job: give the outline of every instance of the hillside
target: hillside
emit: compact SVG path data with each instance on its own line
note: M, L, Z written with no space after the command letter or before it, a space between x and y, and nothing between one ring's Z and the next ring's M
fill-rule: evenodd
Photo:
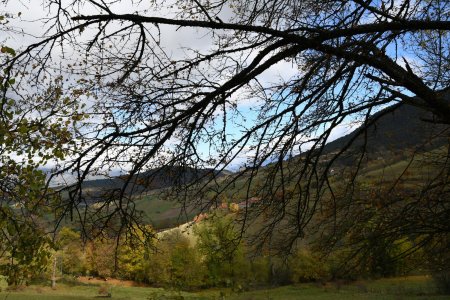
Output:
M445 138L438 136L449 126L437 125L430 122L431 116L423 110L413 106L403 105L383 116L368 128L367 133L367 142L366 151L370 154L377 154L389 152L399 152L411 149L420 150L429 150L437 148L445 144L446 142ZM327 144L324 152L329 153L337 151L341 149L360 132L361 127L352 132ZM365 137L363 132L354 142L350 150L354 152L361 151L365 143ZM371 119L378 118L380 114L384 114L389 107L371 116Z
M132 196L148 192L155 190L167 188L176 185L184 185L198 180L202 180L214 175L218 177L231 174L229 171L218 172L211 169L197 169L186 167L167 166L156 169L151 169L134 176L130 180L130 182L126 189L126 194ZM118 176L109 178L84 181L81 186L84 196L92 201L100 201L103 196L115 190L119 190L123 188L128 178L127 176Z
M423 121L430 117L419 108L405 105L383 116L368 128L366 150L370 159L374 159L383 155L384 159L409 150L429 151L445 145L446 139L438 136L446 127ZM218 172L211 169L197 169L186 167L167 166L161 168L148 170L133 177L126 191L130 195L136 195L141 193L170 187L176 185L184 185L199 180L206 179L213 174L218 177L233 174L228 171ZM100 197L106 192L123 188L127 177L120 176L104 179L89 180L82 183L83 192L89 198L95 198ZM359 128L352 132L327 144L324 150L325 154L334 153L346 146L349 141L355 137L361 129ZM365 144L365 135L361 134L353 143L347 152L349 154L360 153ZM340 161L349 164L352 160L348 157ZM377 118L384 110L373 115L372 118Z
M372 180L378 180L377 177L383 176L387 179L386 174L390 172L390 177L401 174L409 164L411 158L415 156L416 160L427 160L426 156L441 156L445 154L448 141L445 137L447 126L424 121L430 117L420 109L410 106L400 106L393 112L385 113L392 108L387 108L374 114L369 118L377 120L367 129L367 135L361 134L354 140L352 144L334 163L332 169L335 174L342 174L344 169L350 172L358 165L367 138L365 150L366 154L361 162L359 175L366 176ZM323 151L322 161L326 162L351 141L362 129L358 128L350 133L327 144ZM226 197L235 201L243 201L246 196L250 173L244 173L225 192ZM259 170L252 183L256 188L250 188L250 197L255 196L259 190L257 186L263 184L270 175L273 163L267 165ZM298 156L289 159L285 166L295 173L296 166L302 162L298 161L308 154L304 153ZM420 171L420 162L411 165L410 176L414 175L419 181L428 175Z
M385 115L375 122L367 131L367 155L361 169L361 175L371 180L375 180L379 177L389 173L393 176L402 172L404 167L408 165L408 158L413 150L419 150L419 153L445 152L444 146L446 142L444 138L435 136L445 128L440 125L436 125L421 120L426 117L421 110L410 106L403 106ZM133 185L127 188L126 192L134 197L136 209L143 212L150 223L157 228L168 228L188 221L199 211L192 207L187 207L187 214L180 217L181 205L176 202L172 202L162 199L160 192L171 186L188 184L196 180L206 179L214 173L213 169L203 169L197 170L190 168L168 167L157 169L151 169L132 178ZM96 202L101 200L103 195L113 190L122 188L126 177L113 177L115 178L93 180L84 182L82 186L83 192ZM233 202L239 202L244 201L246 196L248 175L244 174L231 185L224 193L225 198ZM337 166L352 166L358 158L364 143L364 133L357 138L349 149L337 162ZM326 145L324 151L326 155L335 153L347 144L358 132L359 128L348 134ZM260 170L252 184L263 182L270 169L270 164ZM232 172L221 172L218 177L227 178ZM383 111L371 116L377 118ZM420 177L415 180L420 181Z

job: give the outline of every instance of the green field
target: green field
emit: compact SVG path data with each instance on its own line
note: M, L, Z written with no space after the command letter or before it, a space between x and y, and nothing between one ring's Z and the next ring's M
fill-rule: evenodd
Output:
M225 299L236 300L269 299L319 299L394 299L448 299L448 295L439 295L431 279L425 276L385 279L370 281L359 281L348 284L337 283L292 285L270 289L265 289L243 292L234 292L230 289L218 289L195 292L180 292L167 290L159 288L110 286L104 285L111 293L112 299L150 299ZM86 285L79 284L75 285L60 284L53 290L47 286L32 285L17 291L6 291L4 284L0 293L0 299L16 300L29 299L38 300L51 299L55 300L74 299L99 299L104 298L98 293L102 286L96 285Z

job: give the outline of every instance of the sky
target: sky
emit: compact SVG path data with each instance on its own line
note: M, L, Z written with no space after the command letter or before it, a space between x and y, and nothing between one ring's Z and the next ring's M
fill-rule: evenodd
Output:
M5 7L0 11L9 12L17 17L11 19L10 25L17 33L6 33L6 44L14 48L20 48L38 40L39 37L45 34L45 27L42 22L48 15L46 9L43 5L44 1L38 1L34 0L30 1L23 0L21 1L9 1ZM193 48L199 51L207 51L212 45L212 40L205 30L201 29L183 28L177 28L173 26L161 26L161 44L175 59L180 58L185 54L183 47ZM289 78L298 74L297 67L286 61L282 61L257 77L262 84L268 84L278 82ZM246 118L247 127L250 127L257 117L255 110L251 109L255 106L254 98L248 97L244 99L241 98L237 101L239 109ZM354 127L349 123L347 124L339 125L332 133L329 140L333 140L350 132ZM249 155L253 155L251 151L242 153L228 166L233 170L239 169L246 161ZM126 3L129 1L123 1L112 7L112 10L121 13L135 13L136 8ZM145 15L170 16L169 11L164 9L159 11L146 12ZM239 132L243 130L241 126L234 124L228 128L229 133L239 135ZM220 18L226 20L233 16L230 9L225 9ZM207 144L199 144L199 151L206 153L209 151ZM84 11L88 14L97 12L96 8L88 8ZM50 163L46 168L51 168L53 163ZM241 123L245 126L243 118ZM22 32L27 34L19 34Z

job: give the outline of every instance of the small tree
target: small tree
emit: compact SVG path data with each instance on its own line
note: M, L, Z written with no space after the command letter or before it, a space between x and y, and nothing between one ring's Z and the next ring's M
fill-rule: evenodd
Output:
M151 253L155 246L156 241L153 237L154 231L151 226L147 226L133 227L125 234L121 236L117 246L117 274L122 278L126 278L140 282L147 282L145 267Z
M87 242L86 247L86 268L90 275L96 276L109 277L114 273L116 264L116 245L115 240L111 239L103 238L99 238L94 240Z
M57 255L62 257L62 268L66 274L70 274L77 275L84 273L86 266L85 256L84 252L80 233L74 230L67 227L62 227L58 234L57 243L59 252Z
M167 254L170 258L170 285L180 289L194 289L205 285L205 273L206 269L201 259L201 254L193 246L188 238L179 232L174 232L169 234L169 236L164 237L166 245L170 247Z
M203 257L204 262L207 266L210 284L215 285L231 285L235 286L244 283L240 281L249 277L250 267L250 262L246 259L244 247L240 235L235 226L232 215L224 215L218 213L210 216L195 226L194 231L197 238L197 243L196 247Z
M155 244L147 259L144 262L146 278L149 283L172 288L186 290L199 288L204 285L204 281L207 276L205 267L197 250L192 246L191 241L178 230L175 230L168 233L165 233L160 236L160 241Z

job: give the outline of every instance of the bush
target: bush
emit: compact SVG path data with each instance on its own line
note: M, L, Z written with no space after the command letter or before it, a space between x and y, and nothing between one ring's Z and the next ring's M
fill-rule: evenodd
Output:
M303 249L297 251L290 261L291 277L292 282L296 283L305 282L319 281L326 280L329 276L329 269L326 263L322 262L319 258L315 256L307 250Z
M248 281L250 286L264 286L268 284L269 282L270 265L270 261L268 257L257 257L250 260L250 275L248 279L246 280Z

